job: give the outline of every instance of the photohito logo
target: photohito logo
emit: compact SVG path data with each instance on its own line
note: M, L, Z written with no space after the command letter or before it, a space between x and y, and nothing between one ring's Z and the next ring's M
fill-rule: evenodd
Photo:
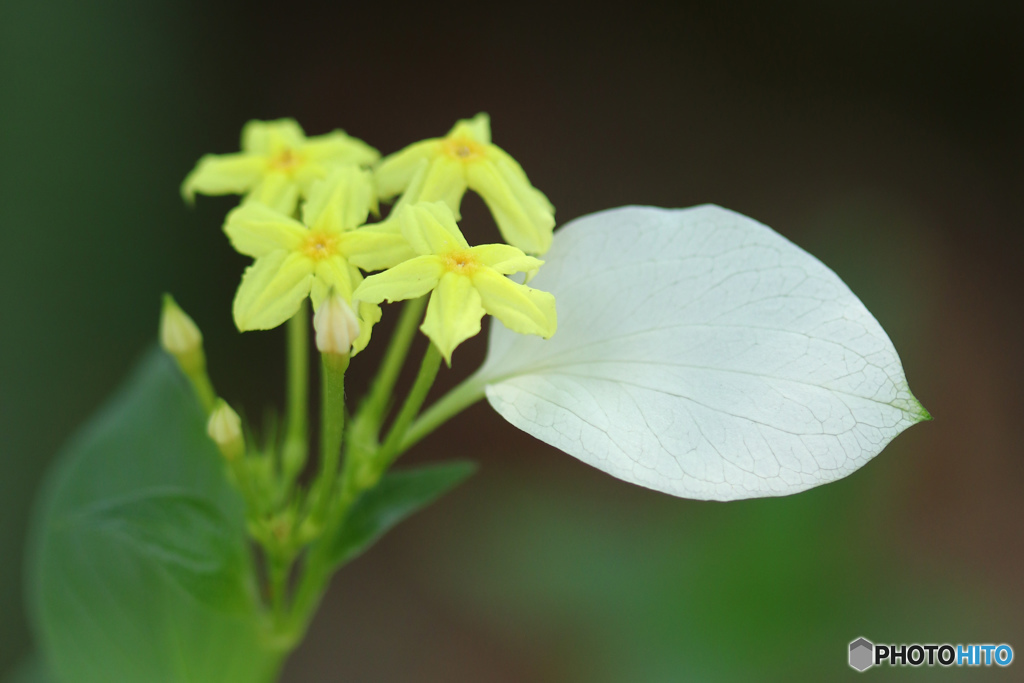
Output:
M859 671L863 671L873 665L873 651L874 645L862 637L850 643L849 650L849 665Z
M861 672L875 665L886 663L891 666L930 666L939 665L944 667L955 666L1009 666L1013 660L1013 648L1006 644L956 644L911 644L907 645L875 644L862 637L849 643L849 666Z

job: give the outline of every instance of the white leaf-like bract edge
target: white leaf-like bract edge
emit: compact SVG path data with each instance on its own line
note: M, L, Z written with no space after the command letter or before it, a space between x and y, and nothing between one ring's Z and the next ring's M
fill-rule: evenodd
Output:
M715 205L678 210L628 206L581 217L558 230L544 266L530 285L556 295L559 330L550 340L516 334L497 322L491 326L487 360L471 381L483 387L493 408L516 427L622 480L686 498L724 500L791 494L844 477L869 461L904 429L930 416L911 394L897 352L878 322L833 271L774 231L752 219Z

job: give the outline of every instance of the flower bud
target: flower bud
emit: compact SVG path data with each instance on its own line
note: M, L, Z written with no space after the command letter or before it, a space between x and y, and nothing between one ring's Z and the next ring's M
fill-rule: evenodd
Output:
M360 331L359 321L352 306L341 296L332 291L321 304L314 317L315 339L318 350L324 354L337 354L346 356L350 353L353 342L358 338Z
M241 420L237 413L222 399L217 399L216 403L207 423L207 433L217 445L221 452L227 460L233 461L244 455L245 450L244 439L241 428Z
M163 348L177 360L187 374L202 370L205 364L202 346L202 334L194 322L177 304L170 294L164 294L160 325L160 341Z
M192 352L201 348L202 342L202 334L192 319L177 304L170 294L164 294L160 325L160 337L163 348L170 353L175 355Z

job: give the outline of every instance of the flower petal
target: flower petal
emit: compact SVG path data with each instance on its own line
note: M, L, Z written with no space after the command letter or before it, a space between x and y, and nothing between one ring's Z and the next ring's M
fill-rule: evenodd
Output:
M421 254L439 254L458 249L468 249L469 245L459 229L449 206L443 202L434 202L430 203L419 203L402 208L398 216L403 236L415 252Z
M458 219L460 203L467 189L466 166L461 162L442 154L432 160L413 200L427 202L443 201L451 210L456 219Z
M196 166L185 179L181 187L181 194L186 201L193 202L196 193L208 195L243 194L251 189L259 183L266 168L266 160L259 156L243 153L220 155L206 155L200 159Z
M386 234L396 234L401 235L401 226L398 217L404 208L413 204L417 203L419 192L430 166L429 161L421 158L405 189L385 219L373 225L376 231ZM394 261L392 265L415 255L414 251L411 256L406 257L398 261ZM402 241L407 245L407 241L402 236ZM380 269L375 267L369 267L370 270ZM376 175L374 181L378 183ZM379 215L379 212L375 211L375 215Z
M351 294L355 287L362 282L363 278L359 270L350 264L343 257L337 256L332 259L336 262L320 270L320 263L314 266L315 276L311 288L310 298L315 312L330 293L332 287L349 302L353 301ZM340 282L341 286L336 285Z
M492 270L484 268L477 271L472 277L473 284L479 291L483 307L487 312L502 321L510 330L523 334L531 334L549 338L555 333L557 325L555 299L552 294L519 284Z
M543 254L550 248L555 222L550 203L542 193L531 185L517 165L513 167L499 159L498 161L486 160L470 164L468 168L469 187L481 195L494 216L502 235L506 241L528 253Z
M401 232L399 223L395 219L379 223L367 225L354 230L344 232L339 238L339 248L347 257L349 262L367 271L381 270L392 267L417 256Z
M410 205L418 202L422 187L425 179L430 168L430 161L425 159L420 161L406 187L399 199L392 209L391 216L396 216L402 207Z
M307 138L302 148L302 155L309 160L330 164L353 164L363 166L370 166L380 158L380 153L362 140L348 135L343 130L336 130L327 134Z
M487 147L487 157L506 173L518 179L528 185L532 185L521 165L509 154L503 149L494 145ZM543 193L538 192L539 196L538 199L548 213L554 214L554 207Z
M302 146L305 141L305 135L302 128L294 119L287 118L268 121L253 120L246 123L242 130L241 143L243 151L263 155L275 154L285 148L296 149Z
M370 339L372 328L382 318L382 312L379 305L366 302L359 302L358 314L360 322L360 332L357 338L353 341L351 355L354 355L366 347Z
M424 295L436 286L444 271L440 258L433 255L425 255L408 260L381 273L369 276L353 291L353 299L375 303L379 303L385 300L394 301L417 298Z
M240 331L274 328L287 320L297 312L303 299L309 295L313 277L311 261L304 256L280 250L261 257L245 271L234 301L233 314L236 325Z
M465 340L479 333L481 328L480 321L486 311L481 304L481 296L468 276L450 272L443 275L429 300L424 321L420 328L438 348L448 365L451 366L451 355L455 348Z
M504 244L489 244L473 247L468 250L469 254L482 264L504 275L520 272L535 272L545 261L524 254L520 249Z
M490 119L488 113L479 113L471 119L459 120L449 132L447 137L466 137L484 144L489 144L491 141Z
M348 301L352 301L352 295L355 284L353 280L350 266L342 256L334 256L315 263L314 269L315 278L312 284L311 291L314 307L318 308L320 303L332 289Z
M438 156L439 142L436 138L415 143L398 152L385 157L375 171L375 178L380 198L388 199L406 190L416 173L424 163Z
M287 215L293 214L297 205L299 196L299 186L289 175L278 171L271 171L264 176L262 181L246 196L245 201L261 203Z
M237 207L228 214L224 229L234 248L240 253L256 258L280 249L292 251L299 247L308 230L302 224L284 214L258 202L250 202Z
M556 295L561 315L558 332L549 342L514 334L494 324L490 331L488 358L477 376L492 406L515 426L618 478L678 496L722 500L787 495L844 477L867 462L901 431L929 417L909 389L897 352L877 321L835 273L813 257L757 221L719 207L703 206L679 211L629 206L579 218L559 231L538 282Z
M325 179L314 184L307 200L303 206L303 222L311 228L336 233L353 229L366 221L375 198L375 190L373 186L371 172L350 165L335 169Z
M330 171L337 166L307 159L300 153L296 153L294 158L298 159L295 165L284 172L289 176L294 184L299 188L301 197L309 198L314 185L328 177Z

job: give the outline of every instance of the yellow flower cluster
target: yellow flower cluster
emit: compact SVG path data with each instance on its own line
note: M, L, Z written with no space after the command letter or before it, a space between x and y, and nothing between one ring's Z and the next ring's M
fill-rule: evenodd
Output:
M453 349L480 331L483 314L490 313L515 332L550 337L557 329L554 296L517 283L505 276L519 272L533 273L544 263L530 254L542 255L550 246L554 222L552 206L510 155L491 143L487 114L457 122L447 136L418 142L381 160L378 151L341 131L308 138L294 120L252 121L243 128L241 153L204 156L183 183L182 193L189 201L197 194L244 194L243 203L228 215L224 229L236 251L256 259L244 274L232 307L236 326L242 331L274 328L294 316L307 296L318 310L330 291L339 296L357 313L359 334L352 344L353 354L367 345L373 325L381 318L380 303L431 295L422 328L450 365ZM474 189L485 201L507 243L470 247L456 224L465 190ZM377 214L377 202L400 196L386 221L366 223L371 213ZM362 271L384 271L365 278Z

